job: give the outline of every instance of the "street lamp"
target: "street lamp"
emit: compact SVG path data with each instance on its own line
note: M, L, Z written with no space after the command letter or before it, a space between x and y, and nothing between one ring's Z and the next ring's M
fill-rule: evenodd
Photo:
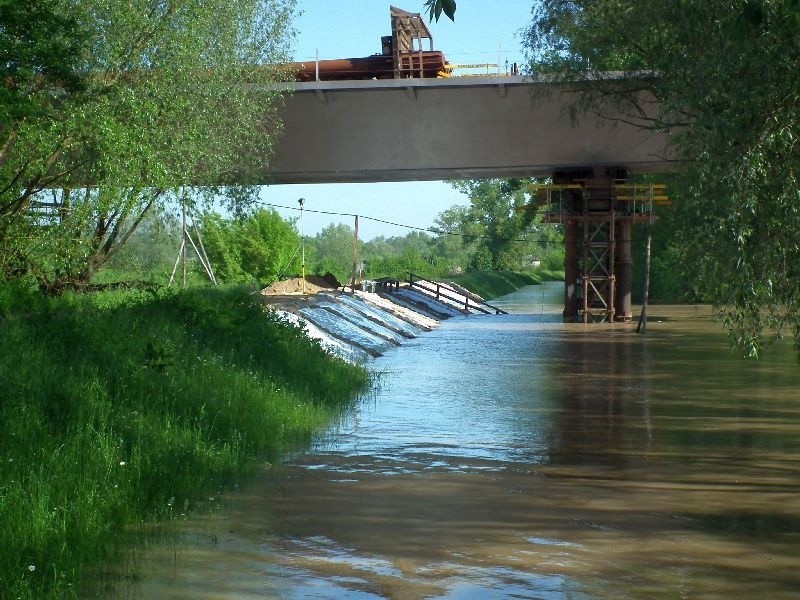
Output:
M298 201L300 208L301 241L301 266L302 288L302 293L305 294L306 293L305 282L305 259L304 240L303 217L304 204L305 200L304 198L300 198Z

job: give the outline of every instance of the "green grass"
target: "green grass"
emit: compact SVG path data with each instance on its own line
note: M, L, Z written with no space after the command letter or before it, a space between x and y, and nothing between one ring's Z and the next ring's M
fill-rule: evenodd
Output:
M192 509L197 500L236 481L251 469L256 459L270 459L290 445L302 443L368 385L366 371L330 357L297 330L267 315L244 288L200 289L185 292L147 291L110 292L46 299L21 287L5 286L0 289L0 530L4 533L0 553L0 598L73 598L86 566L114 559L118 536L135 524L166 518Z
M535 285L547 281L563 281L563 272L550 271L542 269L531 272L499 271L495 272L468 272L462 275L454 276L448 279L488 300L507 294L527 285Z

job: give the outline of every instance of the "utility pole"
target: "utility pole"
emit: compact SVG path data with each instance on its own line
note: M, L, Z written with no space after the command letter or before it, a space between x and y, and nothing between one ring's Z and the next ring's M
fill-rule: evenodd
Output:
M359 219L358 215L355 215L354 230L353 254L352 275L352 284L351 288L354 295L355 289L357 276L358 264L358 235Z
M304 205L305 199L301 197L298 201L300 208L301 239L301 262L302 294L306 294L305 277L305 261L304 238L303 213L304 209Z

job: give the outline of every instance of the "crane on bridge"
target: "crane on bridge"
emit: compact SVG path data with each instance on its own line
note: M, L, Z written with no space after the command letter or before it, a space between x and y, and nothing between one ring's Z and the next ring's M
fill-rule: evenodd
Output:
M390 6L391 35L381 37L381 52L367 57L319 60L308 62L293 63L290 67L295 74L296 81L367 80L374 79L435 78L448 75L447 62L442 51L434 51L432 35L421 15ZM428 48L424 48L426 40Z

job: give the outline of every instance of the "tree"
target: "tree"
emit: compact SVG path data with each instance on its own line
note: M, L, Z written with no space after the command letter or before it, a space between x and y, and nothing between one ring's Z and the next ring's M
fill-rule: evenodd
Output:
M146 213L142 222L131 235L129 240L108 260L107 267L101 272L100 277L105 280L129 280L133 279L166 282L172 269L179 251L182 235L180 218L161 206L157 206Z
M159 198L168 196L164 191L132 188L99 187L76 190L54 190L50 192L51 202L41 201L42 194L37 195L37 211L24 216L31 239L26 246L16 245L23 250L26 271L48 292L57 292L65 287L88 283L99 268L122 248Z
M631 0L564 1L545 0L539 4L525 36L533 72L570 84L577 97L575 110L604 113L610 103L626 109L630 119L649 129L669 132L672 142L671 153L680 165L680 182L672 194L683 225L680 237L682 261L691 268L697 291L710 298L736 342L750 354L757 356L766 331L792 329L800 349L800 203L800 146L795 142L800 134L800 7L798 0L683 0L679 2L638 2ZM609 69L622 73L612 78L604 76Z
M205 248L216 277L221 281L235 283L256 282L261 285L266 286L287 275L300 273L300 238L294 222L287 222L273 209L262 209L255 210L251 215L227 219L215 213L205 213L201 220L201 230Z
M315 237L313 241L313 248L312 271L319 275L333 274L339 282L343 283L352 279L354 229L342 223L329 225L321 230Z
M452 273L460 273L466 270L471 263L476 250L476 242L474 237L466 238L462 235L468 225L468 208L460 205L455 205L438 214L435 220L434 230L439 232L433 243L436 255L445 263L447 272Z
M466 245L475 244L475 249L469 267L474 270L518 270L533 267L535 260L541 260L541 248L536 241L539 237L538 231L544 227L535 223L532 212L522 210L526 203L529 180L521 179L503 180L479 180L453 183L454 187L469 196L470 205L459 214L458 226Z
M442 258L437 254L433 238L424 232L412 231L404 236L396 236L388 238L380 237L364 243L359 252L366 263L366 273L370 278L389 277L404 279L411 273L430 278L436 277L446 272Z
M55 164L64 148L45 133L53 127L53 122L63 117L67 99L75 101L83 97L88 83L83 68L89 56L91 30L85 25L87 14L71 0L43 0L39 2L21 2L17 0L1 0L0 5L0 140L0 217L18 212L26 207L28 198L39 189L57 180L61 173Z
M105 234L91 243L97 251L89 254L86 269L73 269L68 278L86 280L104 260L150 207L168 197L164 192L188 184L219 185L235 181L247 183L263 165L279 127L276 115L281 93L272 84L285 76L275 64L288 59L289 22L294 0L134 0L130 2L108 2L104 0L42 0L39 11L9 0L0 6L14 27L2 28L3 41L9 41L4 67L22 75L5 78L1 109L13 118L0 129L0 236L14 237L14 227L29 227L28 211L45 188L93 188L79 192L82 208L92 202L95 210L84 210L81 232L96 231ZM72 211L76 195L66 191L59 208L62 213ZM54 30L23 23L39 13ZM46 35L55 32L54 43L46 42Z

